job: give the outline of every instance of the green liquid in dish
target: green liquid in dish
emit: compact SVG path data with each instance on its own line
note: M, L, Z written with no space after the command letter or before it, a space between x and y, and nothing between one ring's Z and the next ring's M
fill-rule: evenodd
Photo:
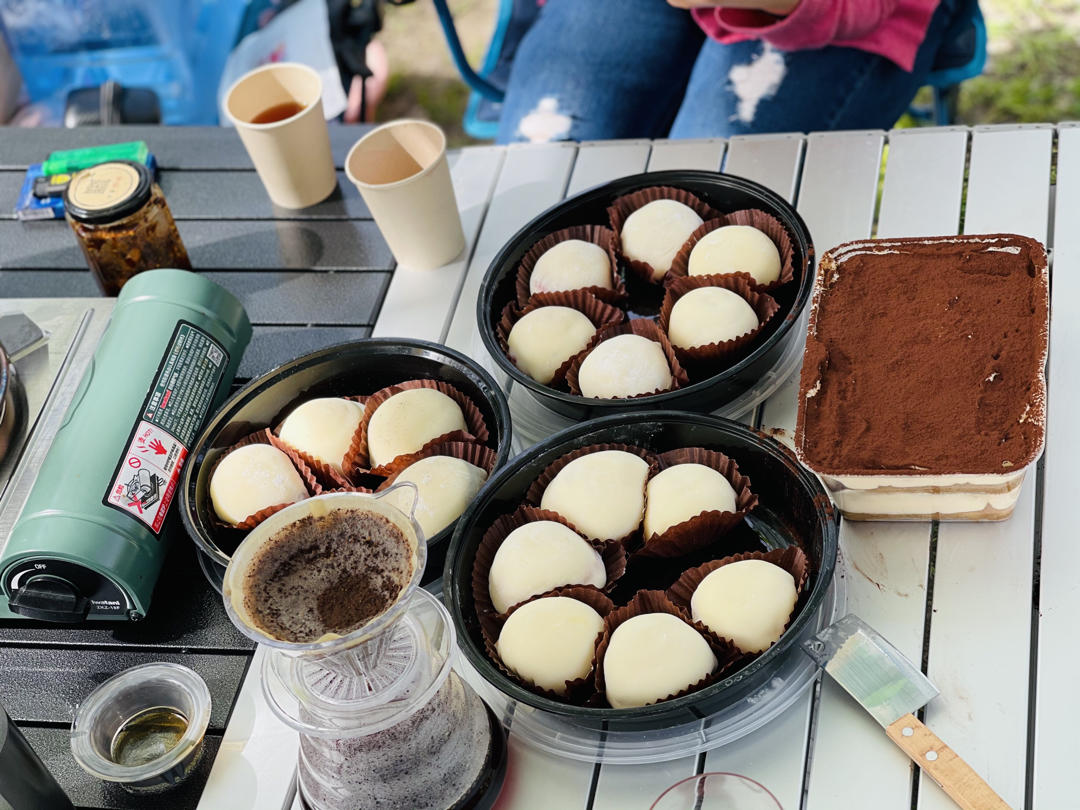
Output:
M115 763L125 766L139 766L160 759L177 746L188 727L188 719L174 709L154 706L133 716L120 727L113 738L110 748L110 757Z

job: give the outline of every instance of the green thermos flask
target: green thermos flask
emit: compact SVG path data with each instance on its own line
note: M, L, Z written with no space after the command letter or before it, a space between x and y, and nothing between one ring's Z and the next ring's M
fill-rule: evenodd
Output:
M184 270L162 269L137 274L122 289L107 328L51 446L0 558L0 583L10 611L30 619L73 623L89 619L136 620L145 616L167 549L165 521L185 460L205 419L226 397L252 330L243 306L232 294L200 275Z

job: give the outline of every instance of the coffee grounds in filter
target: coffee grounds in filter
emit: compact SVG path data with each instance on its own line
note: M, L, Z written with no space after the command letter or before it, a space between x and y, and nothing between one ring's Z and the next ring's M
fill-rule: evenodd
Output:
M253 623L262 631L278 639L300 643L314 642L328 633L344 635L358 629L390 608L413 575L413 556L407 539L398 527L380 515L358 510L336 510L324 516L307 516L281 529L257 552L246 575L244 586L244 606Z

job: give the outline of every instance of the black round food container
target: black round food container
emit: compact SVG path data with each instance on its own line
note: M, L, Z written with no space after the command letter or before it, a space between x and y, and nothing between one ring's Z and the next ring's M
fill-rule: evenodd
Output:
M491 478L459 520L448 551L444 576L444 598L455 623L460 648L482 677L507 697L586 728L608 731L649 731L704 719L768 684L785 657L802 655L795 642L821 606L832 579L838 555L838 520L828 496L817 479L797 462L792 452L772 438L741 424L713 416L671 411L651 411L596 419L562 431L521 454ZM810 559L810 579L797 604L795 617L778 642L741 669L695 693L644 707L623 709L575 706L540 696L503 674L486 654L472 594L471 578L475 554L484 533L499 516L510 513L522 502L529 486L551 462L578 448L601 443L629 443L658 453L684 447L703 447L724 452L737 462L740 472L748 476L760 502L741 525L701 552L676 560L648 560L646 572L628 572L611 595L617 606L627 603L635 591L644 587L666 588L687 568L741 551L775 549L799 543Z
M397 339L367 339L329 347L292 360L253 380L228 399L199 436L183 474L180 489L180 511L186 528L200 551L200 564L213 585L220 591L221 578L233 552L247 532L223 527L213 517L209 494L209 472L220 453L254 430L276 425L300 401L318 397L370 394L386 386L412 379L433 379L451 384L470 397L480 409L490 433L488 444L496 453L496 468L502 466L510 455L511 431L510 413L504 395L490 375L471 359L442 345L417 340ZM454 524L428 539L428 560L423 583L439 577Z
M802 330L795 327L809 300L813 282L814 250L808 228L796 210L783 198L762 185L740 177L707 171L675 170L627 176L576 195L540 214L515 234L494 258L483 279L477 302L478 327L485 346L501 369L526 388L541 404L565 416L580 420L617 413L658 408L675 408L704 412L715 411L749 390L777 363L791 342L800 339ZM759 209L777 218L792 236L794 280L770 293L781 307L756 342L754 349L724 370L678 390L629 399L590 399L540 384L519 369L502 352L495 330L505 306L515 298L515 285L519 262L531 246L548 234L570 226L593 224L609 225L607 208L617 197L652 186L671 186L690 191L722 214L744 209ZM630 298L627 308L631 318L656 316L663 298L663 287L643 282L620 267Z

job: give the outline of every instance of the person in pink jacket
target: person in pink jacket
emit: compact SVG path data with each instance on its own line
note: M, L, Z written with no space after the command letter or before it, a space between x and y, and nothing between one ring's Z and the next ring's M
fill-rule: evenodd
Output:
M498 142L654 137L707 137L782 131L809 131L890 127L904 111L926 77L947 33L976 0L588 0L542 0L542 9L515 53L500 122Z

